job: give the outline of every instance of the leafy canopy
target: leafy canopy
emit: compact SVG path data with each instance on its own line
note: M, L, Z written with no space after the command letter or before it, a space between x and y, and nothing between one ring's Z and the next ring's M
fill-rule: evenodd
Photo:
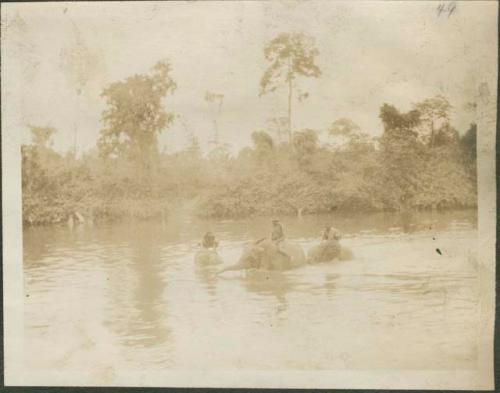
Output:
M446 129L449 125L450 117L450 112L452 107L448 100L443 95L439 95L427 99L414 105L414 109L419 112L421 124L419 128L418 132L422 140L424 140L429 147L433 147L436 143L436 137L442 137L442 131L437 135L436 130L440 128Z
M282 33L272 40L265 46L264 53L266 59L271 63L269 67L265 72L260 83L260 95L275 91L279 85L292 81L298 76L313 77L317 78L321 75L321 71L315 63L315 58L319 53L316 47L314 38L307 36L302 33Z
M157 138L160 133L174 121L174 114L166 111L162 104L162 99L168 94L173 92L176 88L176 84L170 75L171 67L167 61L161 61L154 66L151 73L146 75L135 75L122 81L112 83L104 89L101 96L106 99L107 107L102 116L104 127L101 131L98 146L102 156L123 156L134 159L145 159L158 153L158 143Z
M37 147L43 147L48 148L52 143L52 136L56 133L56 129L52 127L48 126L29 126L31 133L33 144Z

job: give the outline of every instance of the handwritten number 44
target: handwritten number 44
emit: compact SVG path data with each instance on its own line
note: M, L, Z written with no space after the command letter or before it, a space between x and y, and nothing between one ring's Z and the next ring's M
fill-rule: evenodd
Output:
M447 14L448 17L450 17L456 9L456 2L449 2L445 3L440 3L437 8L437 12L438 16L441 16L443 14Z

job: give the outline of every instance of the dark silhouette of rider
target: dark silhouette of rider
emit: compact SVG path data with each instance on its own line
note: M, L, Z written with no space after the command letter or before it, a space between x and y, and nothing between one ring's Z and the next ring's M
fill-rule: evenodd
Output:
M324 230L322 234L322 240L335 240L337 241L341 239L341 235L339 231L331 226L327 226Z
M283 226L279 220L273 218L272 223L271 240L276 244L278 252L284 255L290 260L290 256L282 249L282 244L285 238Z
M212 248L213 249L215 250L216 249L218 245L218 241L216 240L215 235L211 232L209 231L204 234L202 241L202 247L208 249Z
M273 226L271 234L271 240L277 244L284 240L284 230L282 225L279 220L275 219L271 221Z

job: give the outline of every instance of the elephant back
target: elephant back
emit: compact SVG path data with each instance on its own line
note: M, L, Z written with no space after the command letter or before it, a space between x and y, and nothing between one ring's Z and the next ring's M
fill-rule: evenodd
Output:
M196 253L195 258L195 263L199 265L216 265L222 263L222 259L216 251L204 249L201 249Z
M253 243L245 247L239 260L239 263L243 269L254 269L261 268L263 255L263 251L262 247L257 244L259 243Z
M319 244L311 248L308 253L308 258L309 262L326 262L331 261L339 257L341 253L341 247L338 241L334 239L323 241Z
M291 269L305 264L305 256L301 247L297 244L286 241L281 242L279 246L274 242L268 239L260 239L244 249L239 262L242 267L246 269L256 268L266 270L274 270L278 271Z

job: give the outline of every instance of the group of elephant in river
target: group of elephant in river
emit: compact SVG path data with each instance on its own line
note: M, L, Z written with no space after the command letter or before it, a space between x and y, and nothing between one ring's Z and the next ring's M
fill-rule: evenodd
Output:
M327 227L323 232L322 238L318 244L310 248L306 256L300 245L291 241L284 239L283 232L278 230L278 236L275 236L276 231L273 231L270 238L265 238L249 243L243 250L240 258L235 264L221 268L217 273L222 273L227 271L231 271L252 269L282 271L297 268L309 264L328 262L337 260L348 259L352 257L350 250L340 245L340 232L332 227ZM210 232L205 235L201 245L201 249L196 253L195 262L199 265L219 265L223 264L222 258L217 252L217 242L214 235Z

